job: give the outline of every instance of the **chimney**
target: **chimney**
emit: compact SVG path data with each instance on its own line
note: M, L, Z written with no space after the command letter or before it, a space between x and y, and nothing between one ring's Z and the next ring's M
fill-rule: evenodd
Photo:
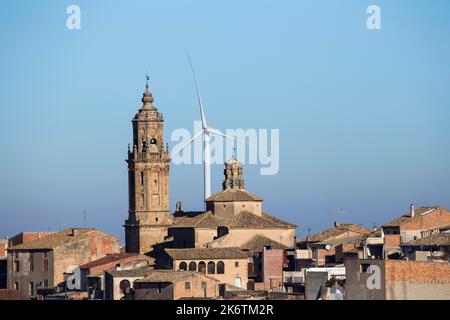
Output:
M410 207L410 216L413 217L415 216L415 211L414 204L411 204Z
M180 201L179 200L176 204L176 212L180 212L184 211L182 209L182 202Z

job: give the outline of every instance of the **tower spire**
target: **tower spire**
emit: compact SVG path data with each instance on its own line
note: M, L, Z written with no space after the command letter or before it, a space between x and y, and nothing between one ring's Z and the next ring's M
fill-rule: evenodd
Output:
M149 81L150 77L147 71L146 73L146 91L150 90L149 89Z

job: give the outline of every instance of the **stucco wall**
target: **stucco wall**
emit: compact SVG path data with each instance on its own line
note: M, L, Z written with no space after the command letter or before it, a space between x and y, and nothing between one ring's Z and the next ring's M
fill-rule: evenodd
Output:
M197 271L199 271L198 266L199 262L204 262L206 265L206 274L211 277L217 279L221 283L226 283L235 286L236 284L236 277L239 277L241 280L241 287L245 289L247 288L248 274L248 259L214 259L210 260L173 260L173 270L179 270L180 262L185 262L189 266L190 262L193 261L197 264ZM224 274L217 274L217 264L220 260L223 262L225 267ZM216 267L214 273L208 273L208 263L213 261ZM236 262L238 264L236 267Z

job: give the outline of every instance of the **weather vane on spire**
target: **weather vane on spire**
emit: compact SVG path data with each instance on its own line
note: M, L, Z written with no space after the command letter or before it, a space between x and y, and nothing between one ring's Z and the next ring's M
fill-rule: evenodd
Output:
M146 73L146 88L148 91L149 87L149 81L150 77L147 71Z

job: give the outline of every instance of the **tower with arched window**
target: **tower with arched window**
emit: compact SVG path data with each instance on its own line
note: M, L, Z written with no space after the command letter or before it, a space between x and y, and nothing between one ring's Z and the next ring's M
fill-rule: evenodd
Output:
M173 218L170 212L169 199L169 155L168 144L164 148L163 137L163 131L164 121L163 116L153 104L154 100L149 88L147 75L146 90L143 95L141 108L132 120L133 128L133 143L132 148L128 147L128 179L129 201L129 216L124 225L125 229L126 252L144 253L152 250L153 245L163 242L167 233L167 229L173 222Z

